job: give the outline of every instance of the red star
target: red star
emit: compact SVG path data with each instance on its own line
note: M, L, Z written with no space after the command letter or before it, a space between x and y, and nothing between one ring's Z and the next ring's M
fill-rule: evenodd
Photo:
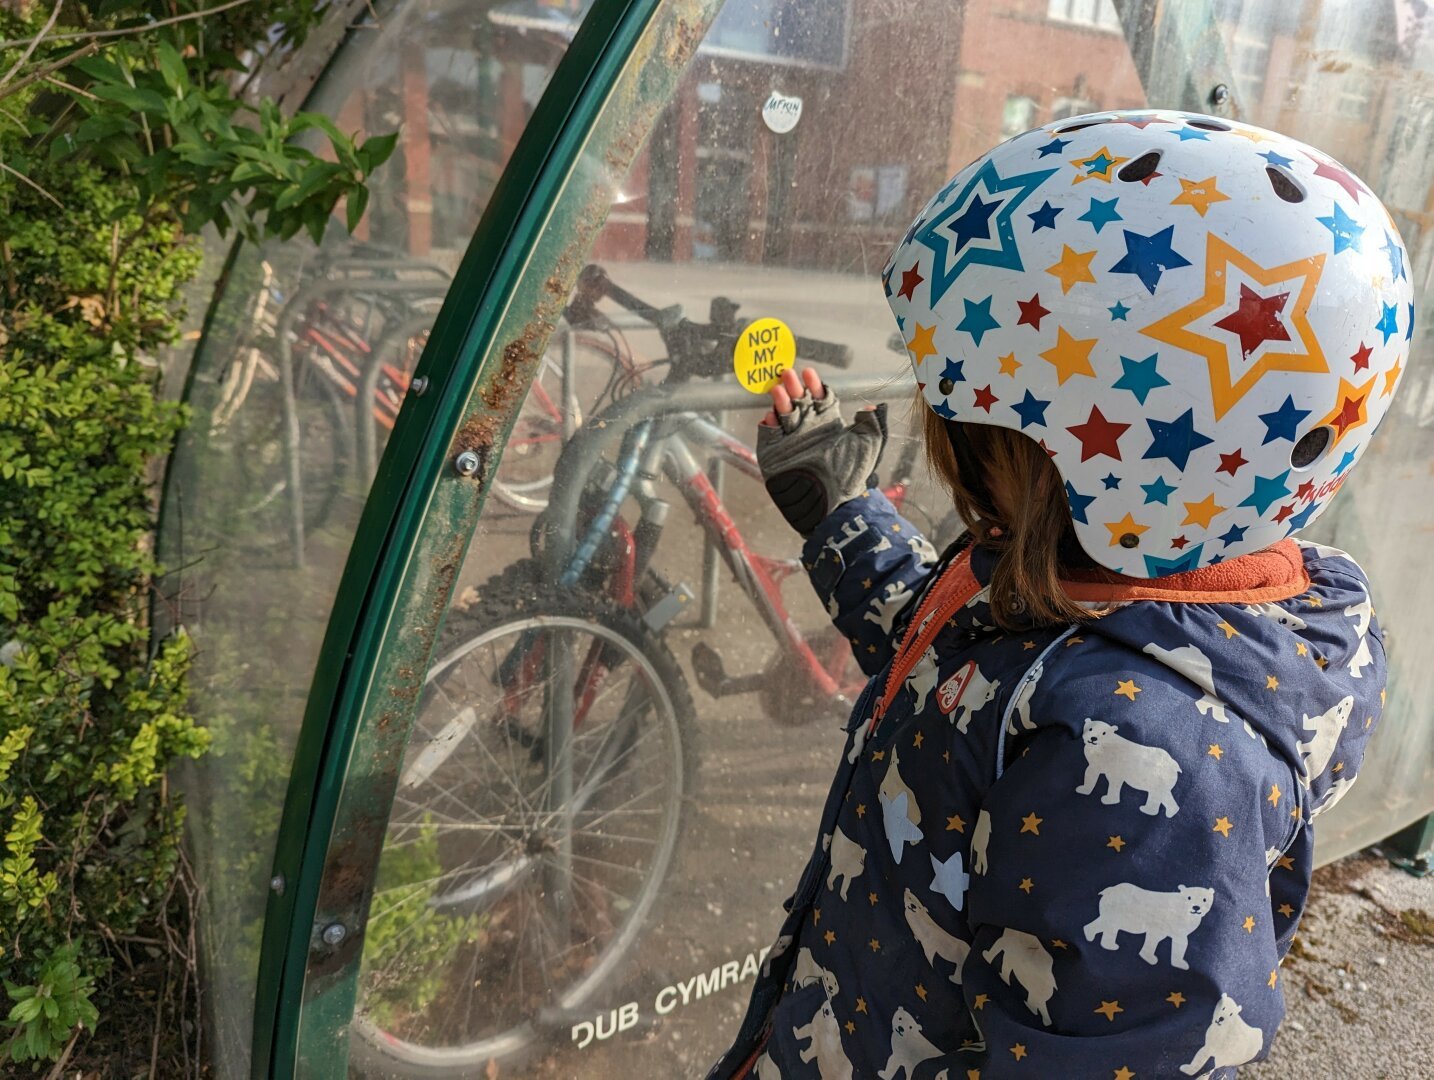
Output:
M1235 452L1228 454L1220 454L1221 464L1216 472L1226 472L1233 477L1237 472L1239 468L1248 463L1243 457L1242 450L1238 448Z
M1357 397L1346 395L1342 402L1339 410L1331 421L1338 429L1341 437L1346 428L1361 421L1361 410L1367 394L1363 394Z
M1018 306L1022 312L1017 325L1030 325L1039 331L1042 318L1049 313L1049 309L1045 308L1041 305L1038 292L1029 301L1018 301Z
M1098 406L1092 406L1088 420L1082 424L1068 427L1068 431L1079 439L1082 445L1082 462L1101 454L1111 457L1116 460L1122 460L1117 440L1131 425L1110 422L1101 413Z
M975 394L974 407L983 409L989 414L991 405L997 403L999 400L991 391L989 383L986 387L975 389L974 394Z
M1316 159L1313 155L1305 154L1317 164L1314 175L1332 180L1345 190L1348 194L1357 204L1362 186L1353 176L1341 167L1331 161Z
M1039 442L1040 447L1047 453L1048 457L1054 458L1056 455L1056 451L1052 449L1045 443L1044 439L1040 439Z
M1278 523L1282 522L1294 514L1294 507L1292 503L1288 505L1282 505L1274 518L1274 522Z
M1188 544L1188 540L1183 534L1175 538L1170 542L1173 549L1182 550Z
M1356 371L1367 369L1369 363L1373 348L1362 343L1361 345L1351 357Z
M1137 116L1133 118L1126 118L1115 121L1115 123L1126 124L1138 128L1142 130L1150 124L1155 123L1170 123L1162 118L1151 116Z
M1213 325L1238 335L1243 355L1246 359L1264 342L1269 340L1286 341L1290 340L1288 331L1279 318L1289 297L1288 292L1269 297L1262 297L1242 282L1238 309Z
M918 273L918 264L914 263L910 268L902 273L902 284L898 295L908 300L914 300L914 291L925 279Z
M1315 484L1311 481L1306 481L1299 486L1295 494L1296 501L1307 501L1313 498L1315 490Z

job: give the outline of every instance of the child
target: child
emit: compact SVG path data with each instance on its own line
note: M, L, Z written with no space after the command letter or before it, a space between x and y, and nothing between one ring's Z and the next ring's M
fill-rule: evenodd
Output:
M1313 861L1313 820L1349 790L1384 701L1385 657L1363 572L1341 551L1289 539L1326 509L1390 405L1412 331L1411 289L1401 241L1378 199L1339 164L1290 138L1210 117L1144 111L1077 117L1013 138L958 174L924 209L895 251L883 278L924 399L926 452L971 531L932 567L924 540L868 482L885 437L879 414L862 413L848 426L815 372L786 373L759 436L759 455L776 505L806 539L802 555L814 585L872 680L856 706L813 852L755 988L746 1021L712 1077L926 1079L1223 1077L1267 1051L1283 1014L1281 967L1306 900Z

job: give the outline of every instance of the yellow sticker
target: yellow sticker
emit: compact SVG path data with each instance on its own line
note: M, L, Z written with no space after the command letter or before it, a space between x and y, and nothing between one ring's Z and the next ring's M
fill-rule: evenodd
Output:
M786 324L775 318L763 318L750 323L740 334L734 350L733 365L738 382L753 394L765 394L777 383L782 373L794 364L796 357L795 336Z

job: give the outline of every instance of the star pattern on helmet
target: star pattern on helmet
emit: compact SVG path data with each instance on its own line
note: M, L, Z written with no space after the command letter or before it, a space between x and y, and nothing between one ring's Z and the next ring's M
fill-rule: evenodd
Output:
M1145 335L1203 357L1207 361L1215 419L1219 420L1270 371L1323 372L1329 370L1322 348L1309 322L1309 311L1317 291L1326 256L1321 254L1269 268L1261 267L1213 232L1208 234L1205 289L1199 298L1141 329ZM1243 278L1268 288L1299 283L1298 291L1290 290L1293 300L1282 303L1277 317L1289 343L1299 346L1292 352L1258 347L1270 338L1255 339L1272 330L1267 323L1257 322L1261 312L1269 312L1264 295L1247 285ZM1209 314L1232 307L1225 334L1218 338L1196 328ZM1241 310L1253 325L1242 335ZM1242 355L1232 360L1232 347L1240 348ZM1231 284L1240 286L1232 298ZM1243 352L1247 345L1255 351Z
M1336 407L1321 421L1321 425L1333 428L1335 433L1331 446L1337 446L1351 430L1362 426L1368 422L1367 407L1377 376L1371 376L1369 380L1357 387L1343 378L1339 379L1339 388Z
M1074 185L1094 178L1110 184L1115 169L1130 158L1112 155L1108 147L1102 146L1098 151L1084 158L1070 159L1069 163L1076 168L1076 174L1072 181Z
M1347 214L1339 203L1335 202L1329 215L1315 218L1318 222L1326 227L1332 235L1333 255L1348 250L1360 251L1364 229L1356 219Z
M1150 293L1154 294L1163 274L1167 271L1191 266L1191 262L1172 248L1173 226L1168 227L1148 235L1122 229L1127 252L1109 269L1113 273L1126 273L1135 275Z

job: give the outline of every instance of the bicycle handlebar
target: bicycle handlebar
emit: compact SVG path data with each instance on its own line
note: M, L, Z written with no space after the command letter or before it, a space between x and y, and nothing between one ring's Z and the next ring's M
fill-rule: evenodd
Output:
M798 358L842 369L850 368L854 354L849 346L802 337L796 337L796 353Z

